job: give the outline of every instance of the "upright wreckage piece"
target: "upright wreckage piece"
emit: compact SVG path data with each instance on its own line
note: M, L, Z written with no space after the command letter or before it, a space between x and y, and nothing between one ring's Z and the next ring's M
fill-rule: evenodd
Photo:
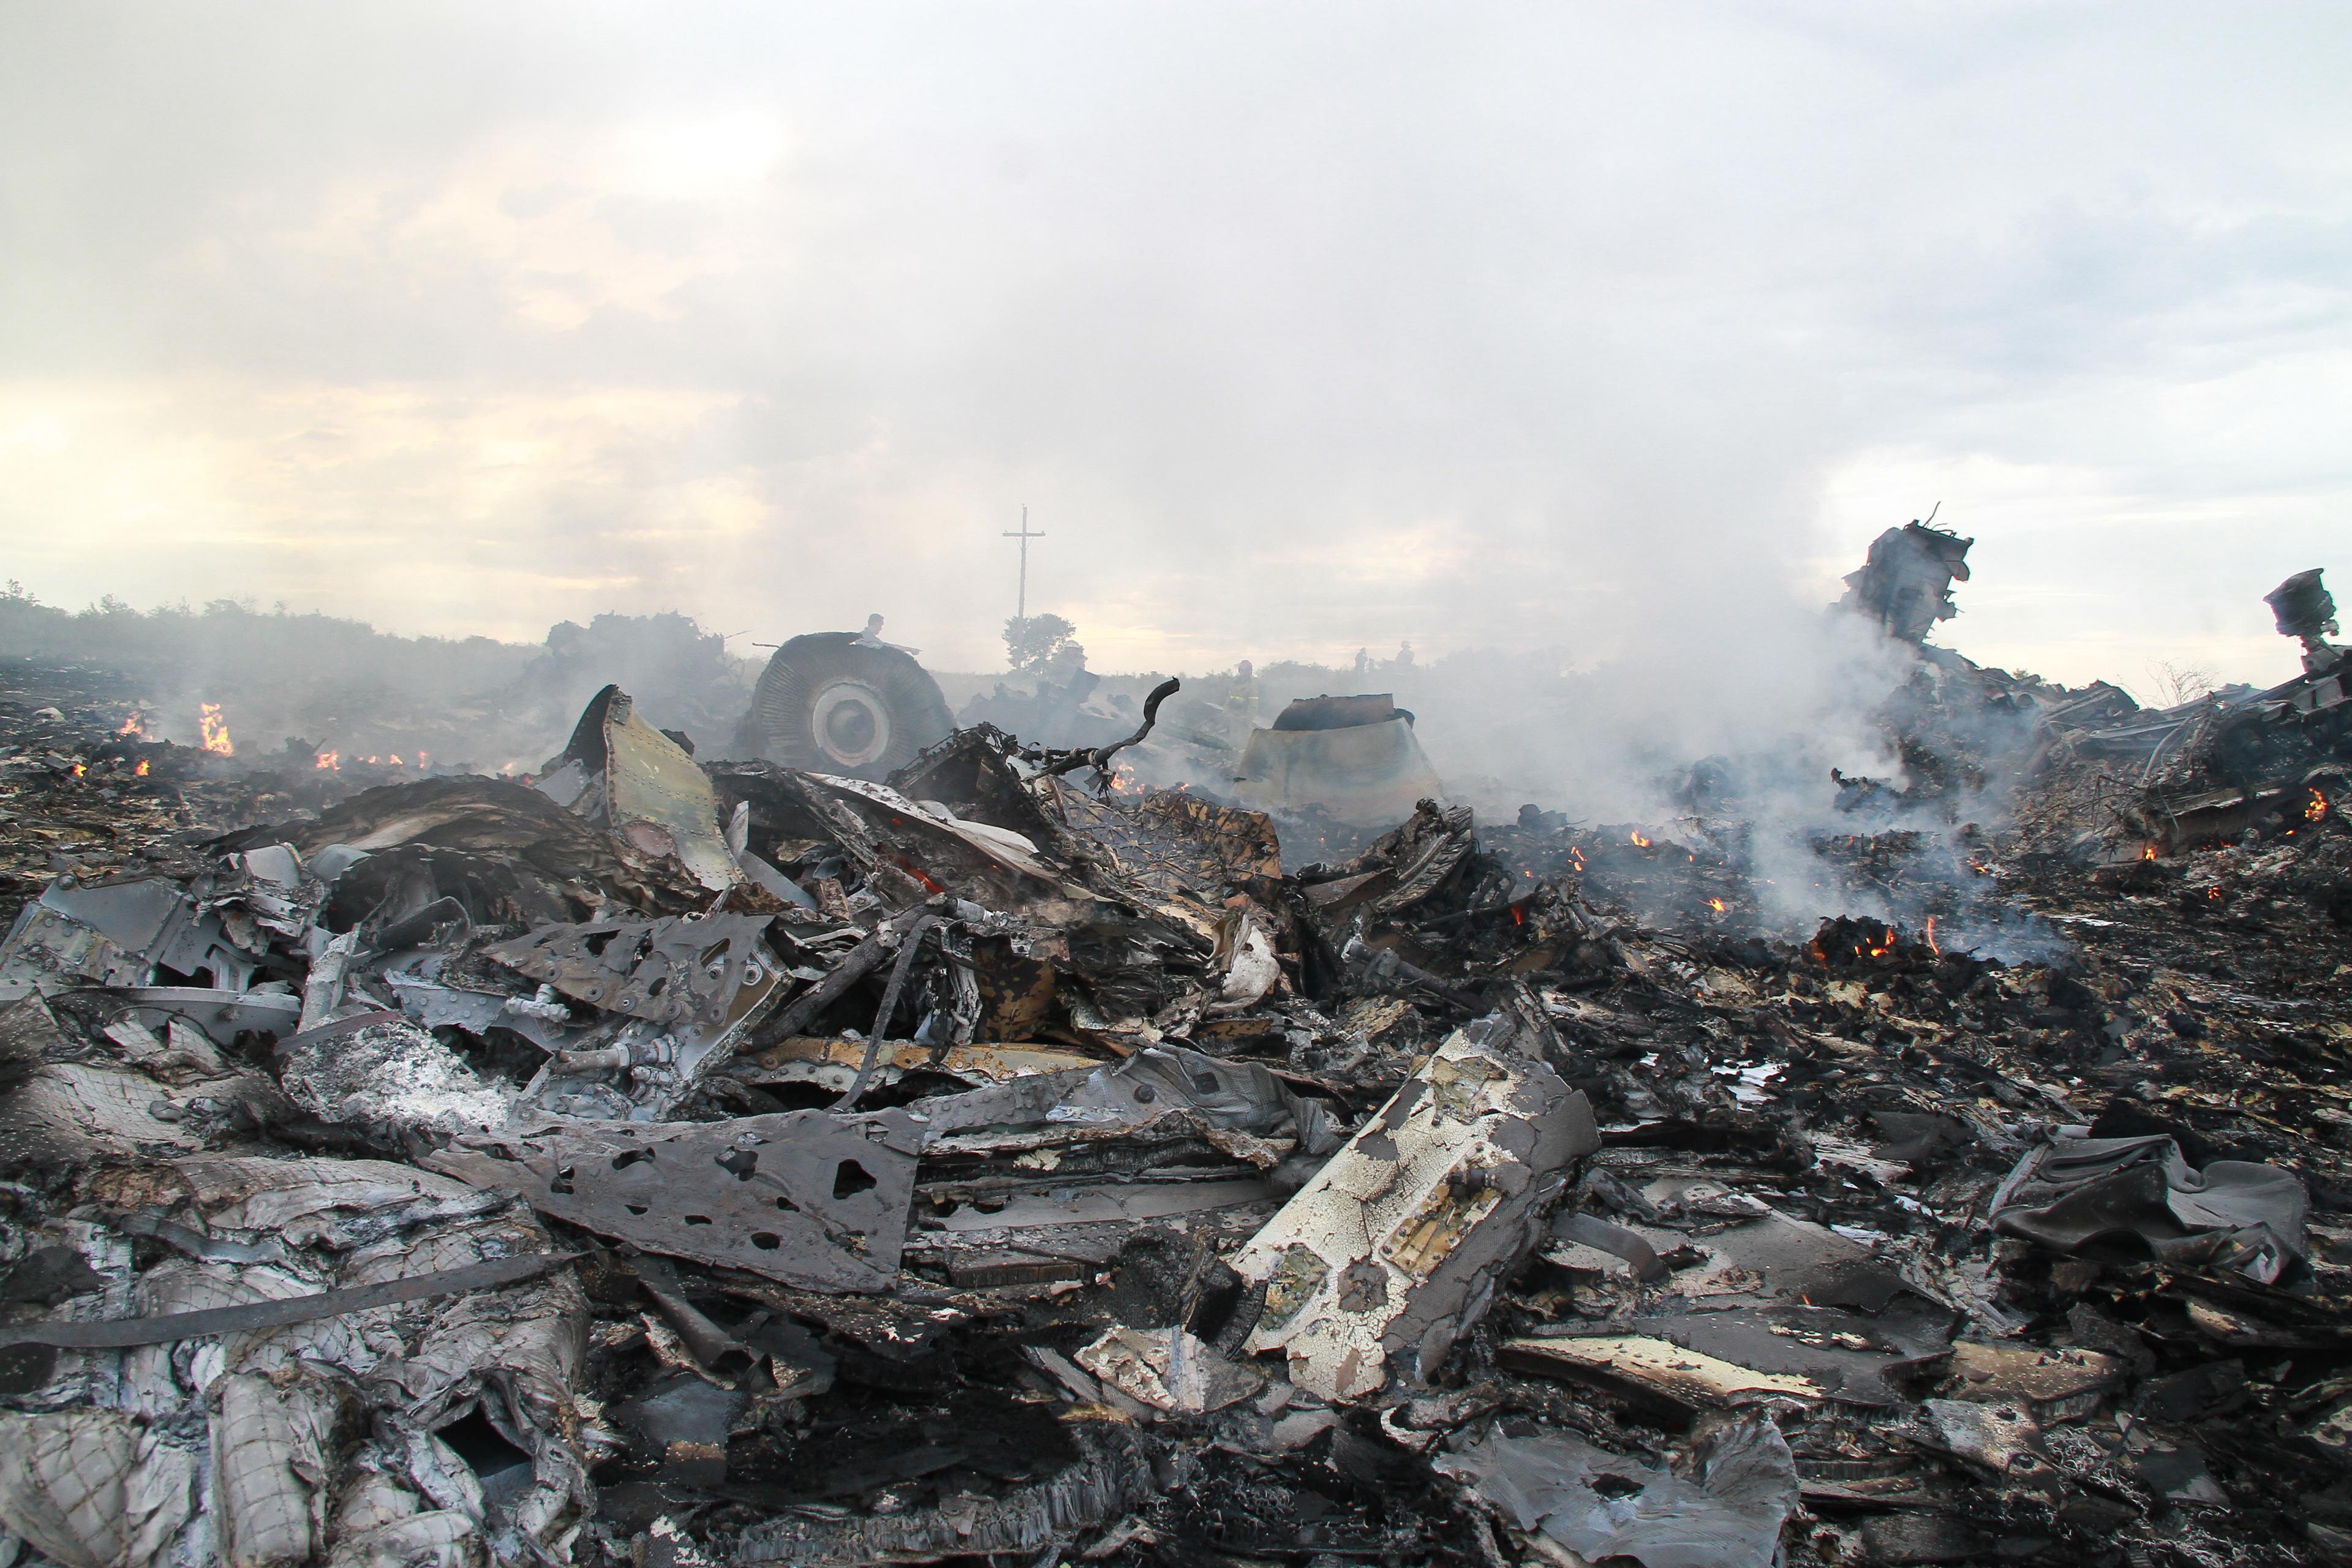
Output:
M549 761L538 787L555 801L600 824L648 857L674 856L706 888L722 890L745 879L716 818L716 795L709 781L677 741L654 728L636 714L633 699L613 685L599 692L583 713L565 751Z
M1919 644L1938 622L1954 618L1958 613L1950 593L1951 584L1970 579L1965 554L1975 542L1916 520L1901 528L1889 528L1872 542L1864 566L1844 579L1848 588L1841 605L1877 623L1890 638L1906 643Z
M1397 708L1389 694L1299 699L1290 703L1269 728L1255 731L1247 740L1235 791L1246 803L1272 811L1323 810L1339 822L1359 827L1387 828L1411 816L1417 800L1443 795L1442 783L1417 742L1412 712Z

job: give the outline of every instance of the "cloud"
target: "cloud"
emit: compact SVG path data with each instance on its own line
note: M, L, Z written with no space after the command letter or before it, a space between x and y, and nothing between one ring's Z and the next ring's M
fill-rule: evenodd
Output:
M1395 647L1559 648L1590 664L1663 637L1720 649L1825 596L1874 532L1940 501L1981 563L1948 640L2063 678L2131 673L2184 646L2224 677L2284 669L2258 595L2299 566L2329 563L2352 474L2332 416L2352 372L2352 238L2338 197L2352 143L2339 110L2352 25L2320 5L2225 18L2197 5L1570 8L1346 6L407 7L379 13L247 3L186 14L92 4L29 17L0 68L0 205L14 239L0 287L0 438L16 469L0 500L15 573L52 599L257 594L414 630L526 636L601 608L680 608L764 640L882 611L937 663L986 666L1013 593L1010 528L1024 501L1050 537L1032 556L1032 602L1070 614L1098 662L1180 668Z

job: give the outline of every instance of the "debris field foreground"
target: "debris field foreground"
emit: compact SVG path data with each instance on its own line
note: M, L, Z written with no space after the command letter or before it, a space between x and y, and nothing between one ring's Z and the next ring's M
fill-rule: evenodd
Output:
M15 1562L98 1568L240 1564L1489 1563L2339 1563L2352 1553L2351 795L2325 698L2248 742L2246 695L2149 716L2111 689L2059 693L1923 647L1894 725L1913 782L1849 781L1853 828L1813 846L1823 865L1905 910L1778 942L1738 919L1762 895L1734 779L1695 768L1685 817L1588 827L1533 809L1492 827L1433 800L1347 858L1285 872L1276 822L1189 792L1110 789L1112 760L961 730L879 784L753 762L703 763L609 689L537 781L253 772L125 730L133 696L99 670L14 666L0 694L0 871L15 927L0 954L0 1519ZM1856 592L1896 639L1916 643L1962 553L1929 540L1930 594L1874 579ZM2005 960L1955 931L2022 932Z

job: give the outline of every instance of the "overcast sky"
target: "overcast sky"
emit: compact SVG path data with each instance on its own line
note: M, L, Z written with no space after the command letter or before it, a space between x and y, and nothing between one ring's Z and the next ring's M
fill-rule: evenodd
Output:
M2158 658L2268 683L2294 668L2258 597L2293 570L2325 564L2352 600L2352 10L2332 5L56 5L5 0L0 68L0 571L56 604L247 597L363 617L388 630L527 638L600 609L683 609L748 644L885 616L940 668L993 666L1024 501L1036 528L1029 601L1076 620L1098 668L1187 668L1394 647L1554 647L1589 661L1647 637L1736 643L1748 611L1825 601L1878 530L1926 512L1979 542L1949 643L1987 662L2139 685Z

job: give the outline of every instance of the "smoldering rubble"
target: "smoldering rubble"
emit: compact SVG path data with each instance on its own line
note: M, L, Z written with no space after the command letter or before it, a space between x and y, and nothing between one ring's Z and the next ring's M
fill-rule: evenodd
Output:
M1240 788L1139 789L1126 760L1182 743L1151 731L1080 750L965 727L877 778L707 756L611 687L532 775L362 780L248 765L141 734L125 684L92 668L11 664L0 697L0 870L13 919L0 961L0 1563L108 1568L314 1564L1507 1563L2336 1563L2352 1557L2351 787L2334 605L2314 573L2273 596L2303 673L2148 713L2116 687L2065 690L1931 647L1969 542L1917 524L1880 540L1844 605L1906 671L1874 712L1900 774L1827 780L1833 830L1768 824L1755 759L1691 758L1656 820L1597 824L1552 801L1491 823L1446 800L1387 698L1328 699L1263 743ZM1789 930L1788 878L1837 911ZM1433 792L1361 821L1407 772Z

